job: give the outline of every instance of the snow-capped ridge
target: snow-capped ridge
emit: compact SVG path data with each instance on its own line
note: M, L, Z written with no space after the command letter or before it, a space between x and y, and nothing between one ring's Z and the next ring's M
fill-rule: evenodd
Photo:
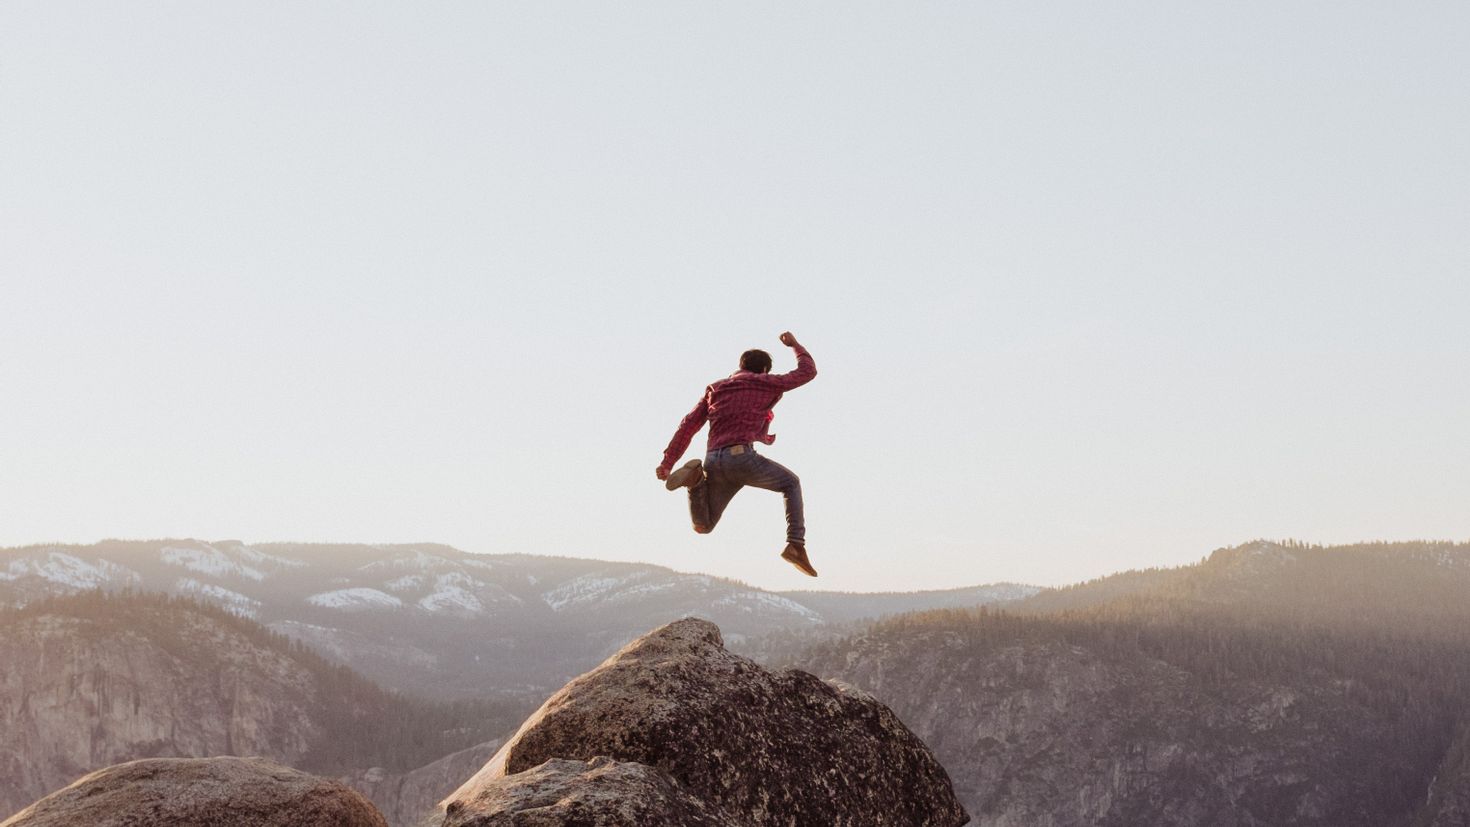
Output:
M382 608L398 608L404 605L403 601L399 598L376 589L364 587L354 587L315 594L306 599L312 605L335 609L352 610Z
M247 596L214 584L205 583L196 579L186 577L177 579L175 586L176 592L202 598L219 604L227 610L235 614L252 619L257 617L261 602Z
M88 562L66 552L49 550L44 559L22 558L10 561L4 570L0 570L0 581L15 581L27 576L35 576L51 582L77 589L89 589L112 585L127 585L140 579L139 575L132 570L104 559Z
M166 546L160 550L160 559L165 563L182 567L189 570L218 577L231 576L240 576L259 582L265 579L266 573L260 569L245 565L233 559L227 553L206 544L202 549L178 546Z

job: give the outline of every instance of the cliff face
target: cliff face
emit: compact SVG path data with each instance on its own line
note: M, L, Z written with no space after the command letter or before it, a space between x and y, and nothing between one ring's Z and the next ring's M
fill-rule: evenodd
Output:
M706 621L685 618L646 635L553 695L480 772L446 800L445 827L485 827L514 824L614 825L676 823L766 825L927 825L955 827L968 822L946 775L930 751L885 706L863 693L837 688L797 669L773 673L724 649L718 628ZM566 811L555 819L538 821L529 813L559 801ZM626 792L607 796L608 785Z
M1359 704L1330 689L1250 682L1221 693L1201 685L1189 672L1159 661L1105 657L1081 647L1062 644L1008 646L967 661L942 643L920 638L911 642L925 654L881 660L862 652L837 673L888 698L935 751L955 779L959 797L990 826L1005 827L1151 824L1238 827L1290 824L1332 825L1376 823L1362 811L1367 799L1388 791L1344 765L1359 761L1400 761L1394 732Z
M1135 625L1049 627L1034 619L975 618L968 621L894 624L824 650L807 662L808 668L867 688L884 698L934 751L955 780L958 796L982 823L996 827L1080 827L1143 824L1172 827L1208 824L1218 827L1378 827L1461 824L1470 776L1449 743L1465 704L1452 679L1436 676L1446 660L1439 651L1385 650L1378 644L1307 644L1294 651L1280 642L1288 633L1234 635L1218 629L1199 635ZM1437 822L1422 815L1432 785L1438 788Z
M311 712L317 704L311 675L297 663L199 615L183 615L166 646L138 631L92 618L44 615L9 624L0 640L0 776L0 813L9 813L96 768L143 756L267 755L287 763L298 761L322 733Z
M92 593L38 602L22 609L0 611L0 798L0 818L85 773L120 762L151 757L201 758L220 755L257 755L332 777L365 766L379 768L353 775L370 794L382 794L390 812L420 815L483 763L493 749L459 751L514 727L500 701L439 704L395 695L248 620L216 607L166 597Z

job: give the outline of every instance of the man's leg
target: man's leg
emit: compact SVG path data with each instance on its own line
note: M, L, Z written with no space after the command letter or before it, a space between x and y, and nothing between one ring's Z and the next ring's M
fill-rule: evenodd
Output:
M752 452L741 480L746 485L779 492L784 495L787 526L787 542L800 546L804 545L805 532L803 503L800 481L797 475L780 464Z
M711 533L731 500L744 483L731 479L724 471L719 462L705 465L706 476L702 482L689 489L689 501L691 517L695 532L703 534Z

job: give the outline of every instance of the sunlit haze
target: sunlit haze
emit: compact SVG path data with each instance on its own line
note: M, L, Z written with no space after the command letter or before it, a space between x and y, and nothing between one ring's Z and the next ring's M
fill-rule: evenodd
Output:
M1470 6L1462 3L480 4L8 2L0 12L0 545L169 537L257 541L442 542L476 553L522 552L643 561L780 588L918 589L1010 580L1053 585L1134 567L1180 564L1257 536L1318 542L1470 537L1470 49ZM709 537L692 533L682 493L666 493L653 471L678 421L745 348L766 347L784 372L795 362L776 336L789 328L813 353L820 375L777 406L769 455L802 477L815 582L778 560L785 532L779 495L746 490Z

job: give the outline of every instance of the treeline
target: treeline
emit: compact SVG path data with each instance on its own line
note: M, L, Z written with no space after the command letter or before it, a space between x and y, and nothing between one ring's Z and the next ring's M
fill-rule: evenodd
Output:
M302 770L329 774L377 766L398 772L413 769L452 753L506 734L520 723L527 711L520 700L487 699L446 702L425 700L388 691L346 666L332 662L296 640L214 605L189 598L156 593L90 591L66 596L49 597L22 607L0 610L0 635L14 625L41 616L64 616L92 622L77 626L76 633L99 640L123 631L141 636L171 655L202 669L214 668L209 652L202 653L188 638L190 624L202 618L260 648L274 651L292 660L312 675L318 699L312 716L323 725L324 734L302 760Z

